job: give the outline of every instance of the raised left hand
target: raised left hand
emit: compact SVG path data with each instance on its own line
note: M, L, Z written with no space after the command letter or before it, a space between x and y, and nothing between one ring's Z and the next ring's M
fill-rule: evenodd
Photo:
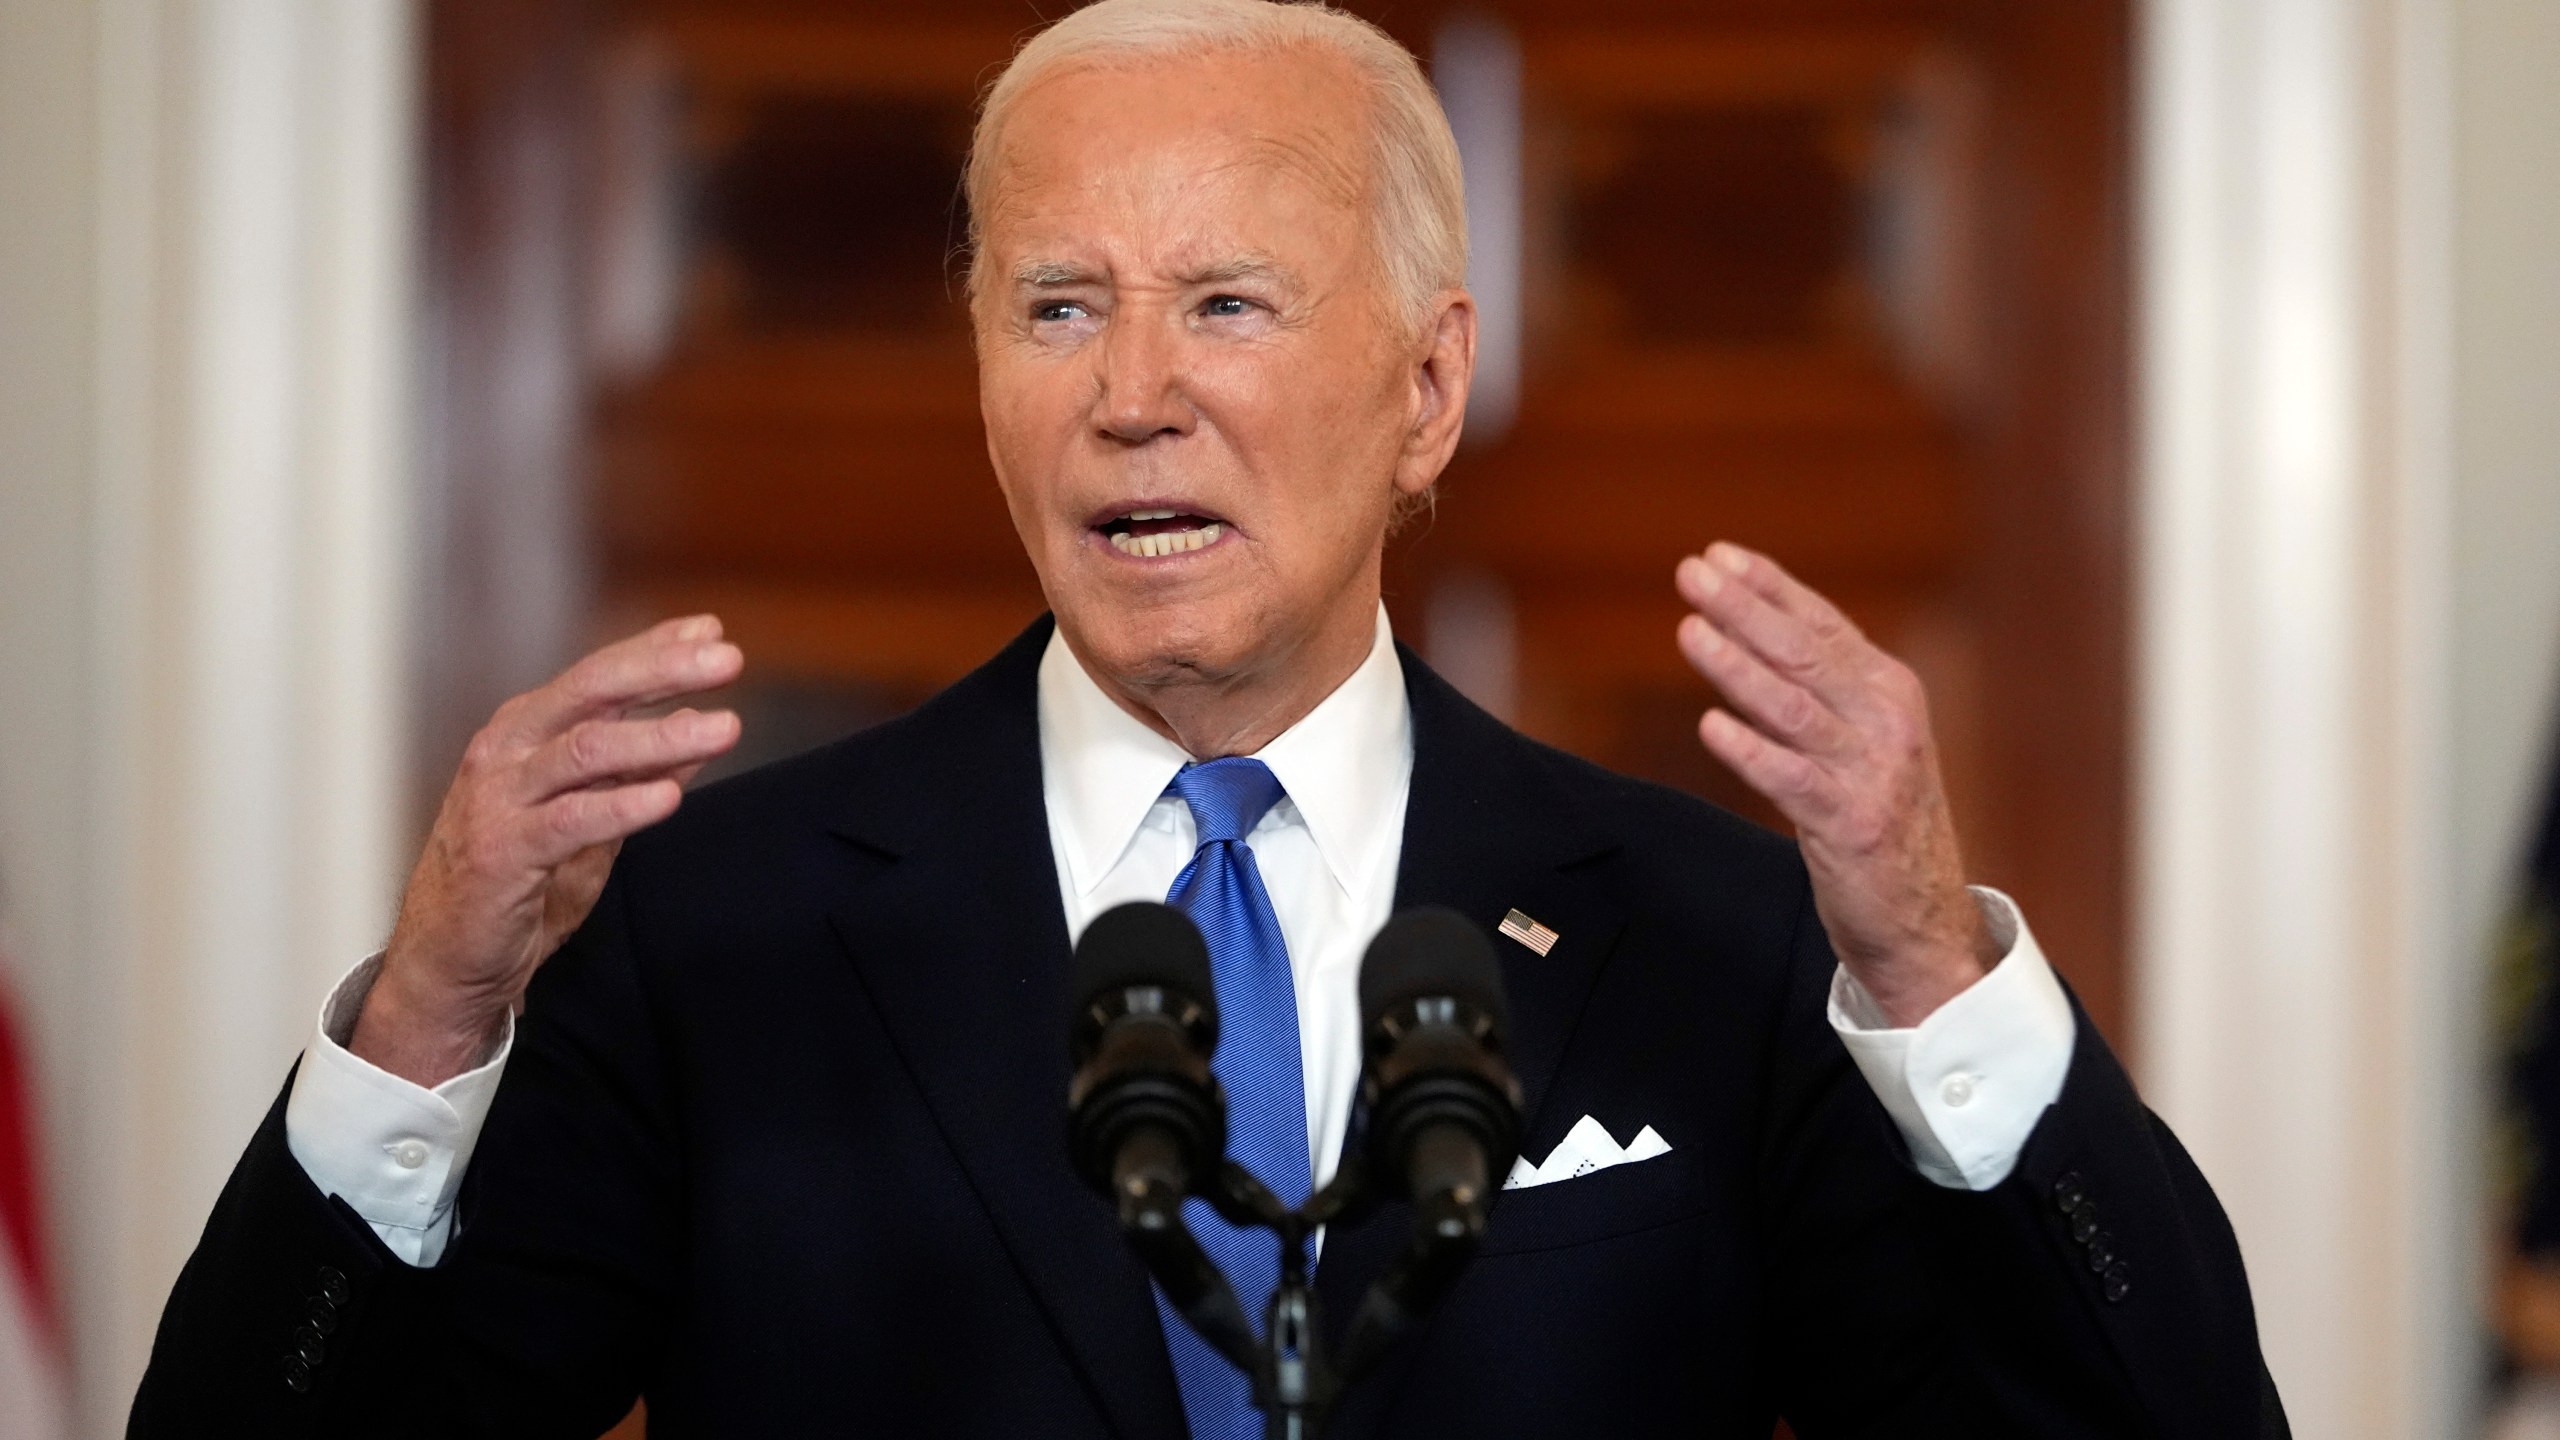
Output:
M1912 670L1874 645L1833 605L1764 556L1721 541L1677 567L1676 588L1695 613L1682 619L1677 642L1693 666L1722 692L1727 707L1709 709L1700 722L1701 741L1796 826L1820 917L1836 954L1897 1026L1914 1025L1987 972L1998 958L1980 908L1968 890L1921 684Z

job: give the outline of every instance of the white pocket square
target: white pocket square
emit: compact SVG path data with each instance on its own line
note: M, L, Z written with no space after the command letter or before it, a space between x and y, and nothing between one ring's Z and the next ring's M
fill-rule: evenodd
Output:
M1613 1166L1647 1160L1669 1152L1672 1147L1648 1124L1623 1148L1596 1119L1588 1115L1579 1120L1544 1162L1533 1166L1525 1156L1517 1159L1503 1186L1505 1190L1529 1188L1574 1178Z

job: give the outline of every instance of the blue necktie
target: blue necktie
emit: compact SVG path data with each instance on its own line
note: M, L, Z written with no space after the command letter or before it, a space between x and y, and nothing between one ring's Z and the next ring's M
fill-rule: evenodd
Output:
M1260 760L1231 756L1186 768L1169 785L1193 814L1199 848L1166 897L1195 921L1207 942L1221 1020L1213 1067L1227 1095L1230 1157L1252 1172L1292 1209L1306 1200L1312 1189L1294 981L1283 935L1246 837L1284 793L1277 779ZM1259 1440L1263 1427L1245 1376L1194 1335L1158 1294L1158 1306L1193 1440ZM1186 1204L1185 1217L1207 1253L1225 1273L1257 1333L1278 1278L1278 1240L1267 1231L1234 1229L1195 1198Z

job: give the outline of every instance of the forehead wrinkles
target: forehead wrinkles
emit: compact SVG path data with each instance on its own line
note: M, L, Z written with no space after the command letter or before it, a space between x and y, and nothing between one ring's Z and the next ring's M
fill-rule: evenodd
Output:
M1024 194L1063 181L1079 202L1103 200L1115 186L1158 191L1158 199L1196 188L1194 182L1161 187L1124 153L1085 176L1071 175L1078 161L1019 133L1020 112L1042 88L1095 76L1231 60L1255 67L1259 61L1312 62L1294 76L1296 93L1282 98L1282 124L1270 126L1267 115L1226 113L1225 122L1207 117L1189 127L1157 130L1157 142L1189 140L1225 145L1231 153L1199 165L1185 182L1227 178L1239 168L1268 167L1303 178L1321 198L1370 216L1375 144L1376 104L1346 63L1319 51L1279 55L1202 55L1133 57L1119 64L1107 58L1075 62L1036 83L987 146L981 224L990 232L999 220L1021 219ZM1309 116L1330 116L1332 124L1306 123Z
M1322 195L1346 207L1360 207L1367 198L1368 166L1357 156L1358 147L1304 129L1284 132L1259 132L1247 139L1244 149L1250 160L1304 175ZM1340 153L1347 148L1356 152L1351 157Z

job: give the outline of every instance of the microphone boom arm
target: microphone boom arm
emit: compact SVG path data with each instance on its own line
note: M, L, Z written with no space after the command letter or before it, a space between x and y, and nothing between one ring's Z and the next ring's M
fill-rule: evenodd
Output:
M1121 1193L1118 1214L1123 1236L1162 1291L1167 1302L1196 1334L1241 1370L1251 1375L1257 1367L1256 1341L1231 1282L1203 1250L1182 1216L1184 1196L1179 1187L1133 1181Z

